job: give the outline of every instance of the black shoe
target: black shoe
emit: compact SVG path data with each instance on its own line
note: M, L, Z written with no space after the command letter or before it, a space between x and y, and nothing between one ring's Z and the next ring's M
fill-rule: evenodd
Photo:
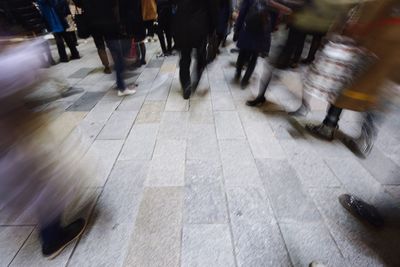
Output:
M315 125L313 124L307 124L305 128L306 128L306 130L316 137L324 140L331 141L334 139L334 135L335 131L338 127L330 127L324 124Z
M366 222L376 227L381 227L384 225L384 221L377 209L373 206L365 202L356 196L347 194L342 194L344 195L339 196L339 201L342 206L354 216L361 220Z
M308 65L312 63L313 61L313 59L311 59L305 58L307 59L303 59L299 62L302 64Z
M103 72L106 74L111 74L112 72L111 68L108 66L104 68Z
M249 81L246 79L242 79L241 84L241 88L244 89L249 85Z
M141 60L140 63L142 66L147 64L146 60Z
M184 88L183 97L185 100L189 99L191 95L192 91L192 90L191 86L186 86L188 87Z
M60 58L60 62L62 63L66 63L70 61L69 60L68 58Z
M77 55L73 55L69 58L72 60L77 60L81 58L81 57L78 53Z
M253 100L250 100L246 102L246 105L251 106L255 106L260 105L266 102L266 99L263 95L262 97L258 97Z
M86 221L83 219L79 219L74 222L70 224L62 229L62 236L59 240L55 240L52 244L42 244L42 252L45 257L51 259L53 259L59 255L68 245L81 236L85 229L86 225Z

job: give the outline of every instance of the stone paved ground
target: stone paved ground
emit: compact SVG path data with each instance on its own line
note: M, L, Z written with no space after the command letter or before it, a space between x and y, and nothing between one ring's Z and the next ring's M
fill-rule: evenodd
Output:
M94 45L90 42L79 46L83 56L81 60L53 67L53 74L65 77L72 87L82 89L80 93L42 105L41 109L56 108L57 118L52 125L58 139L68 139L80 132L83 146L99 160L98 172L91 188L98 196L90 215L91 220L85 235L53 261L42 259L35 224L25 222L10 224L0 217L0 266L248 266L305 266L313 260L319 260L329 266L400 266L399 220L400 186L399 112L393 112L382 127L377 144L367 160L359 160L338 141L327 143L313 138L301 131L300 122L289 120L284 111L293 109L299 104L300 74L292 71L287 72L273 82L268 97L269 103L260 109L249 108L243 103L256 92L262 65L260 61L249 89L242 90L232 82L234 56L225 49L216 62L209 66L201 82L198 92L188 101L182 100L178 77L177 56L161 59L154 57L158 44L149 45L148 66L127 73L128 82L139 82L138 94L120 99L113 90L114 76L102 74ZM338 195L346 192L355 193L379 207L388 221L385 229L377 231L359 223L341 208L337 200ZM349 134L356 134L359 117L355 113L345 112L340 127ZM310 120L319 120L324 116L325 105L315 100ZM48 96L54 88L54 82L43 89Z

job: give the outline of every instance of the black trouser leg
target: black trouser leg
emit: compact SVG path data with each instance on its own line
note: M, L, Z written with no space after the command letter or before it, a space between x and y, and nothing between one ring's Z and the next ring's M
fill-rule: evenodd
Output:
M167 44L167 48L168 52L172 52L172 36L170 24L169 25L165 25L165 30L164 28Z
M144 42L140 42L139 46L140 50L140 60L142 64L146 64L146 47Z
M237 74L240 74L244 66L244 65L249 58L250 54L248 51L241 49L240 49L236 64L236 68Z
M307 57L307 61L312 62L315 58L315 56L317 52L321 45L323 37L326 34L315 34L313 37L309 52Z
M298 46L299 41L299 37L301 34L299 30L294 27L290 27L288 37L287 39L284 47L280 53L278 57L276 66L281 69L283 69L288 68L292 58Z
M295 49L293 53L292 63L293 63L297 64L300 60L304 47L306 37L306 33L302 31L298 30L296 31L295 48Z
M272 68L268 71L266 70L262 78L260 83L259 92L256 98L258 99L262 99L264 98L269 85L272 79L273 74L273 70Z
M67 55L65 46L64 41L62 37L62 33L53 33L53 34L55 38L56 43L59 55L61 61L68 61L68 57Z
M242 81L247 82L250 80L251 76L253 73L257 63L258 53L256 52L251 52L249 57L249 61L247 69L245 74Z
M338 123L340 119L340 116L342 112L342 109L337 107L333 105L331 105L328 110L327 114L323 122L324 125L334 128L337 127Z
M62 36L68 47L71 53L71 57L76 58L80 56L73 39L70 33L68 32L64 32L63 31Z
M166 54L167 52L167 50L165 42L164 32L163 28L159 25L159 26L157 30L157 36L158 34L160 44L163 54Z
M207 63L206 56L206 46L207 44L208 43L204 42L197 47L197 64L196 68L197 74L197 79L200 80L201 78L201 76L205 68Z
M40 226L40 236L42 244L46 244L46 245L50 246L61 239L63 233L61 223L61 216L55 219L51 222L45 225Z
M192 49L190 48L181 48L180 54L181 52L180 64L179 62L180 68L180 80L182 88L184 88L184 89L191 85L190 69L191 61L191 55Z

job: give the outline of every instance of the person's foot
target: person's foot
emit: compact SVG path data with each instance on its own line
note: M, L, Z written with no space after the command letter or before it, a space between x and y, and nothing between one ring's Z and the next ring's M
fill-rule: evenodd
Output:
M349 138L345 138L344 137L343 142L347 148L348 147L353 153L359 157L364 158L366 158L370 153L373 147L373 143L371 138L369 137L368 137L363 136L363 135L356 139Z
M297 68L298 67L298 63L291 63L290 66L292 68Z
M384 225L384 221L377 209L373 206L365 202L361 199L353 195L344 194L339 196L339 201L342 206L354 216L361 220L366 222L376 227L381 227Z
M309 111L309 109L304 105L300 105L302 106L298 109L292 112L289 112L288 115L296 117L303 117L307 116L307 115Z
M69 58L72 60L77 60L81 58L81 57L78 53L77 55L73 55Z
M235 83L239 83L241 78L241 72L236 70L236 72L233 80Z
M146 60L141 60L140 63L142 66L147 64Z
M84 231L86 227L86 222L85 220L81 218L70 224L62 229L62 238L61 236L59 240L56 240L50 244L51 243L43 243L42 246L42 252L45 257L49 259L53 259L59 255L67 246L81 236Z
M192 90L191 86L188 86L184 88L183 93L183 97L185 100L189 99L191 94Z
M112 72L111 68L108 66L104 68L103 72L106 74L111 74Z
M244 89L249 85L249 81L246 79L242 79L241 84L241 88Z
M118 96L122 97L125 96L132 95L136 93L136 89L135 91L134 87L137 87L133 85L126 88L126 89L122 91L120 90L118 90Z
M313 61L313 59L310 59L307 58L303 59L299 62L302 64L303 64L307 65L312 63Z
M70 61L69 60L68 58L60 58L60 62L62 63L66 63Z
M337 127L330 127L324 124L315 125L313 124L307 124L305 128L309 132L313 135L317 137L328 141L332 141L334 137L335 129L336 131Z
M253 100L250 100L246 102L246 105L251 106L257 106L262 104L266 102L266 99L263 95L262 97L258 97Z

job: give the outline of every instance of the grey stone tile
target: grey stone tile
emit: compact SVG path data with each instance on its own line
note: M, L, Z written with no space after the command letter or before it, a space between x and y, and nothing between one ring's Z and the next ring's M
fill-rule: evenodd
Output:
M281 140L281 144L286 153L290 163L297 173L302 183L306 187L336 187L341 185L340 181L337 178L322 158L322 155L318 154L312 149L311 144L306 140L299 140L295 141L287 140Z
M385 214L384 210L386 210L390 207L394 208L394 199L387 194L381 184L374 179L368 172L356 159L350 158L344 160L343 159L331 159L327 159L325 160L331 169L343 184L348 191L348 193L354 194L369 202L379 208L380 207L382 208L381 212Z
M100 133L97 139L105 139L124 140L128 134L136 118L138 111L115 111L112 115L107 123Z
M162 118L160 125L159 134L158 139L186 139L187 137L189 125L189 112L164 112Z
M222 183L223 174L222 171L222 166L219 160L218 161L210 160L187 160L185 167L185 183L187 186L192 185L201 185L218 184Z
M212 102L213 110L216 111L224 111L235 110L235 106L231 95L229 91L212 91L211 94L212 98Z
M376 180L382 184L387 185L400 185L400 167L394 163L391 159L385 156L379 149L375 147L367 157L366 159L361 159L360 162L364 167Z
M215 121L218 139L244 139L246 138L243 130L241 122L237 113L238 112L232 111L220 111L214 113L215 117Z
M347 193L345 189L341 188L331 188L327 189L312 189L310 192L315 202L339 248L344 256L348 261L350 266L395 266L399 265L399 260L398 256L399 250L395 244L398 242L399 230L387 225L383 231L373 231L363 225L340 205L338 199L340 194Z
M184 184L185 155L186 149L186 141L182 140L158 140L156 146L151 164L150 170L147 177L146 184L148 186L183 186Z
M239 222L237 223L232 223L232 228L237 262L237 266L292 266L282 237L280 234L280 230L278 226L275 222L271 221L269 224L259 223L254 223L250 225Z
M211 101L210 101L206 99L200 99L196 100L190 100L190 110L189 108L190 117L189 119L191 124L213 124L214 122L214 117L213 115Z
M67 77L67 78L72 79L70 78L77 79L82 79L86 77L89 73L93 71L93 68L82 68L78 70L72 74Z
M0 229L0 266L9 266L9 265L17 254L19 250L32 232L34 227L27 226L21 227L23 226L1 226Z
M171 88L174 75L170 73L159 73L159 74L154 81L150 90L146 98L147 101L166 101L168 97Z
M118 108L119 111L139 111L142 107L143 104L145 100L145 96L143 94L142 96L136 95L132 95L134 96L125 97L122 101Z
M96 186L100 187L104 186L105 182L106 182L111 170L112 169L117 158L119 154L123 144L123 140L96 140L92 145L84 158L90 157L94 157L96 161L95 166L96 170L94 174L94 178L92 182L92 186Z
M309 263L313 261L318 261L329 266L347 266L347 263L340 252L330 234L322 223L282 223L280 227L293 264L293 266L308 266Z
M165 104L165 102L161 101L145 101L138 115L136 122L136 124L147 123L157 123L161 122L162 114L164 110Z
M133 232L134 227L132 222L137 216L143 191L143 185L148 167L148 163L141 161L118 161L103 192L99 199L96 210L94 215L95 219L89 227L86 233L82 238L71 259L68 266L122 266L126 254L130 243L130 237Z
M144 193L137 218L135 224L135 231L131 238L131 242L125 262L124 266L179 266L181 242L182 217L183 199L183 188L171 187L166 188L147 188Z
M184 208L183 219L184 223L189 224L219 224L227 223L228 219L226 207L225 196L222 186L222 183L215 183L217 184L201 185L200 184L194 185L190 185L185 187L185 195Z
M257 223L261 223L267 225L274 221L274 215L271 207L266 193L263 188L249 187L228 187L226 190L228 199L230 216L232 223L236 224L249 225Z
M186 225L183 229L182 256L182 261L181 266L209 266L222 267L235 266L233 251L230 235L229 227L225 224L219 225ZM212 239L208 238L212 236Z
M158 134L158 130L159 126L158 124L135 124L132 129L125 143L120 155L119 160L132 160L136 159L147 160L151 160L156 142L156 138Z
M181 86L179 80L179 76L177 75L176 74L173 80L170 92L167 101L165 109L167 111L188 111L189 109L189 101L183 99Z
M244 122L244 127L247 137L249 143L252 151L255 158L273 158L282 159L286 157L286 156L278 140L274 135L269 125L265 122Z
M164 60L162 59L151 59L153 60L149 60L151 61L147 63L146 68L160 68L163 64Z
M232 140L227 141L220 141L220 150L224 176L225 184L229 186L260 186L262 185L260 177L253 157L246 141Z
M186 157L189 159L219 160L219 152L215 129L214 125L210 124L194 124L190 125L187 151Z
M264 185L264 187L270 197L272 207L278 219L278 223L285 222L314 222L320 220L320 215L301 184L296 174L290 165L288 161L284 160L266 159L256 159L258 169L262 178Z
M100 100L104 95L104 93L102 92L87 92L84 94L67 109L69 111L90 111Z

